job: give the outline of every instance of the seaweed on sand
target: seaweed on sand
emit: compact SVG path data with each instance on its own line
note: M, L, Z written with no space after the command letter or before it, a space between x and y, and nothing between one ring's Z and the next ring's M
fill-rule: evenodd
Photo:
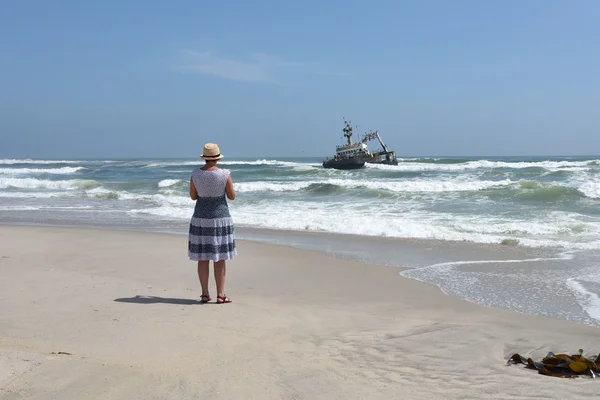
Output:
M600 373L600 354L587 358L583 356L583 350L580 348L578 354L570 355L562 353L557 355L550 351L541 361L535 361L531 358L526 358L516 353L510 357L507 364L524 364L527 368L537 370L539 374L557 377L572 378L580 376L589 376L595 379Z

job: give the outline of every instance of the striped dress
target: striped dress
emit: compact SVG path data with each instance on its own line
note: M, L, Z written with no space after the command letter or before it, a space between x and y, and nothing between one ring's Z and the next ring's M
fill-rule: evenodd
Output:
M230 215L225 192L225 187L231 171L224 169L219 169L211 171L205 171L199 168L192 172L192 177L198 196L189 229L188 246L188 253L190 260L196 261L203 260L219 261L233 259L237 254L234 232L233 220Z

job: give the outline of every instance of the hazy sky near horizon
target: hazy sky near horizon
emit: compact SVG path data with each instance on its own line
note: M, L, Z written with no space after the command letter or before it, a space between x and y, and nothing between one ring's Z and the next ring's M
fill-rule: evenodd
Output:
M341 139L344 116L352 121L357 133L378 129L387 145L401 155L571 155L600 154L600 2L592 0L518 0L496 1L460 0L280 1L178 1L106 0L97 2L25 0L3 2L0 18L0 158L187 157L198 156L204 142L217 142L228 156L329 156Z

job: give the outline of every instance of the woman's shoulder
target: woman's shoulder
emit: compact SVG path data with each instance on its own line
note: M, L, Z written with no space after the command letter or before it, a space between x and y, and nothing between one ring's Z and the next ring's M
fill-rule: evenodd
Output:
M224 176L228 176L230 175L230 171L229 169L219 168L215 171L219 174Z
M202 172L207 172L219 174L227 176L231 175L231 171L228 169L219 168L206 170L201 167L198 167L192 171L192 175L198 175L204 173Z

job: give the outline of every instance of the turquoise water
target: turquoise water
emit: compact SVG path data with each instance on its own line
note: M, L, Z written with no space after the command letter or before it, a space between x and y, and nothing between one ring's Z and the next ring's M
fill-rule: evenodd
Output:
M600 157L404 158L398 166L369 165L364 170L340 171L321 168L321 158L225 159L219 165L231 170L238 198L229 204L237 227L274 229L283 232L322 232L404 240L437 240L442 242L508 246L515 249L535 250L542 260L561 262L560 273L536 273L550 285L559 284L565 298L571 296L586 312L587 318L600 309L600 275L596 255L600 248ZM149 228L185 232L194 206L187 193L191 171L202 163L197 159L66 160L24 160L0 159L0 222L39 223ZM460 264L461 260L453 259L433 264L415 263L407 276L438 284L449 293L474 301L487 304L479 295L472 295L478 288L450 282L449 271L458 276L472 278L489 265ZM398 265L407 265L399 253L397 259ZM523 274L528 280L533 274Z

